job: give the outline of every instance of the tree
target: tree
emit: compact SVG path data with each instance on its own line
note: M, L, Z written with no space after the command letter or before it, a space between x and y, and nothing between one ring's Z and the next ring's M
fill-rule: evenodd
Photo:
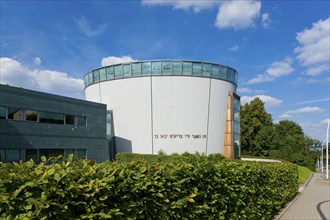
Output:
M254 155L264 155L264 149L268 149L270 144L269 141L269 135L273 133L272 130L272 118L270 114L265 111L264 104L259 98L256 98L249 103L244 104L246 105L241 106L240 116L241 122L241 148L243 154Z

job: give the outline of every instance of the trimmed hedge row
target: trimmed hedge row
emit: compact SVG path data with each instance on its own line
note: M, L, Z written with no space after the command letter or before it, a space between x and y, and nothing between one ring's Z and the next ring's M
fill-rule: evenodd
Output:
M121 162L143 161L147 161L149 163L186 163L197 164L203 162L217 163L218 162L225 159L224 155L218 154L211 154L207 156L205 154L201 154L197 152L193 154L187 152L182 154L177 154L175 153L170 155L166 155L166 154L160 151L158 154L141 154L131 153L121 152L116 154L116 161Z
M286 203L296 195L298 186L297 181L297 169L295 165L288 163L262 163L222 160L216 163L205 160L194 163L149 163L143 160L130 162L107 162L100 164L96 164L90 161L69 157L58 162L58 158L46 161L44 157L39 165L32 161L17 163L0 164L0 219L270 219Z

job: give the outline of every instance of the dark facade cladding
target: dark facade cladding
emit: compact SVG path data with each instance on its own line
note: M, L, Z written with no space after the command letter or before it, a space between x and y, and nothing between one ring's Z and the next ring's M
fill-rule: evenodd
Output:
M0 160L5 162L10 161L27 160L31 158L37 160L43 155L50 157L50 156L74 154L81 157L86 157L97 162L101 162L109 159L109 145L106 132L106 124L107 114L106 105L82 100L55 95L4 85L0 85Z

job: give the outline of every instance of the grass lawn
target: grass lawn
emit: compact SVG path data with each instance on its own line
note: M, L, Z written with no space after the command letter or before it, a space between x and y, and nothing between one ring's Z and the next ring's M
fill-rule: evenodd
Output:
M312 171L305 167L301 166L298 166L297 164L298 170L298 182L299 184L303 184L308 178L311 175Z

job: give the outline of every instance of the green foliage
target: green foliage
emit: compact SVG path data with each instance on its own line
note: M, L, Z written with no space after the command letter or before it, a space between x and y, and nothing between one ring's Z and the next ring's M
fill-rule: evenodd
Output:
M175 153L176 154L167 155L163 152L159 152L157 155L145 154L140 154L121 152L116 154L116 161L122 162L141 161L145 161L151 163L170 163L168 162L177 163L188 163L195 164L206 160L210 162L212 161L215 162L225 159L224 155L218 154L211 154L207 156L203 154L201 154L197 152L193 154L186 152L180 155Z
M47 161L45 157L40 164L35 164L32 160L27 162L0 164L0 219L7 219L270 219L284 204L292 199L297 193L297 167L289 163L262 163L238 161L219 160L218 156L207 157L203 155L187 155L183 157L198 158L192 163L169 159L165 162L148 162L144 160L139 160L128 162L105 162L101 164L96 164L90 161L71 157L67 158L54 158Z
M272 119L271 115L267 113L264 107L264 103L258 98L256 98L249 103L244 104L246 105L241 106L240 114L241 132L241 136L242 154L251 153L255 155L262 155L263 149L268 148L268 141L261 141L261 140L270 138L269 136L270 132L268 127L272 126Z
M314 170L317 157L317 154L309 148L314 146L318 141L312 139L304 135L302 128L295 122L287 120L283 120L276 124L272 124L271 117L265 110L263 102L258 98L257 98L242 106L240 114L241 120L241 132L242 154L253 156L261 156L275 158L289 161L296 164L307 167L312 170Z

